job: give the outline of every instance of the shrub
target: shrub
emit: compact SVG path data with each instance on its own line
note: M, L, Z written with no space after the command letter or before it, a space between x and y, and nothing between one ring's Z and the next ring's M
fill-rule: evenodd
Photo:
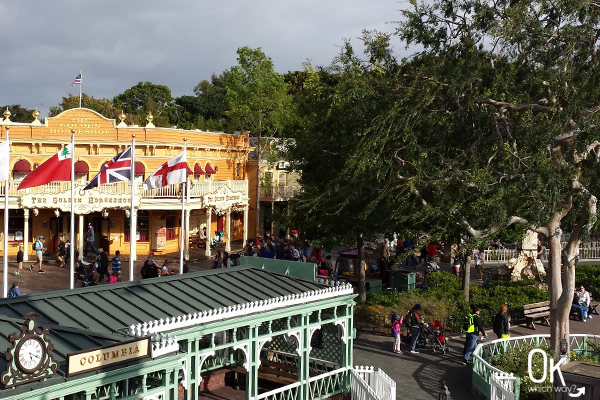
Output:
M576 267L576 285L583 285L587 290L591 292L594 298L600 298L600 266L596 265L581 265Z

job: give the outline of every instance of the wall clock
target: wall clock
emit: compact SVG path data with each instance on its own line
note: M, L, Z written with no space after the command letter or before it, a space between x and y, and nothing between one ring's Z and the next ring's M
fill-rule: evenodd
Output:
M40 314L30 313L23 317L25 322L20 332L16 332L9 335L10 346L6 353L7 367L0 377L0 382L2 382L6 388L45 378L50 376L58 370L58 365L55 361L51 353L53 346L48 337L49 328L45 327L38 327L34 319Z

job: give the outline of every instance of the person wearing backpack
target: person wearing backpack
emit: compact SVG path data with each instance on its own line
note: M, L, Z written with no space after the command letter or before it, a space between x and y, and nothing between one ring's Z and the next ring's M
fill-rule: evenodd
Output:
M477 344L477 340L480 333L483 333L482 339L487 339L487 335L485 333L480 316L481 309L477 306L473 306L473 313L470 313L466 316L465 321L463 324L463 330L466 334L466 339L463 352L463 357L462 364L467 365L470 357L472 353L475 349Z
M392 316L392 323L391 327L392 335L394 338L394 345L393 350L395 353L402 354L401 347L401 329L403 318L394 313Z
M6 297L16 297L25 295L24 293L20 292L19 288L19 284L18 282L14 282L11 287L11 288L8 292L8 296Z
M38 261L38 269L39 267L38 273L43 273L46 272L42 270L42 268L43 254L46 249L43 246L43 241L44 237L39 235L38 240L36 240L33 244L33 248L35 251ZM30 271L33 271L33 265L30 265Z

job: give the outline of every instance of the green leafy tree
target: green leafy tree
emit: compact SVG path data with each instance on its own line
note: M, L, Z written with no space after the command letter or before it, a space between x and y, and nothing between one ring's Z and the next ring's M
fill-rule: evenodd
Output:
M146 117L150 113L154 116L153 125L161 127L167 127L171 126L173 120L177 119L176 111L170 89L167 86L154 84L149 82L140 82L114 98L114 104L116 108L121 109L127 114L129 123L137 124L141 126L146 125Z
M238 58L238 65L231 68L226 75L224 82L226 89L225 101L227 110L225 114L229 117L233 129L249 131L256 139L257 179L260 183L261 169L261 152L264 145L263 137L270 138L279 134L293 114L292 99L288 92L288 86L284 81L283 77L274 71L271 59L264 54L260 48L254 49L243 47L237 50ZM257 202L256 217L256 237L259 233L260 184L257 184L256 193Z
M228 131L228 119L225 113L225 95L226 91L225 82L227 71L219 76L213 74L210 81L206 80L202 80L194 89L195 96L182 96L175 99L175 103L178 107L177 111L178 117L177 125L182 128L189 129L215 130Z
M568 321L573 292L578 246L596 220L596 206L599 187L600 132L598 128L599 68L597 55L600 26L600 10L589 1L527 2L501 2L436 0L425 3L411 2L412 8L403 11L405 19L399 25L397 33L408 45L417 44L425 49L403 63L400 73L394 75L395 89L385 94L395 105L379 117L366 132L360 146L365 151L352 168L359 168L367 156L377 168L372 176L389 175L389 160L393 161L394 179L381 195L394 198L398 208L398 218L401 225L454 227L460 225L464 233L475 239L485 239L514 224L524 225L545 236L549 243L548 279L551 298L551 349L560 355L560 339L570 334ZM572 233L566 247L562 250L560 242L563 231Z
M116 119L120 113L120 111L114 107L112 100L108 99L97 99L84 93L82 93L81 104L83 108L87 108L95 111L107 118L111 118ZM66 110L79 107L79 96L69 94L69 97L63 97L61 103L57 106L50 107L49 116L53 117L58 115Z

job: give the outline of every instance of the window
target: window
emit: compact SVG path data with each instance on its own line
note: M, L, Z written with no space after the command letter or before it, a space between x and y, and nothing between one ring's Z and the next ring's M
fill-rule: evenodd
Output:
M22 242L24 239L24 210L20 209L12 210L14 209L9 209L8 230L8 242ZM30 217L29 222L29 236L28 241L31 242L32 238L32 220Z
M136 241L141 242L149 242L149 215L148 211L141 210L138 211L137 226L137 234ZM130 229L126 228L124 230L124 242L130 242L130 236L131 234ZM130 218L125 218L125 227L130 226L131 223Z
M241 169L242 164L241 163L237 163L236 166L236 175L237 177L241 177L242 175L242 167Z
M175 233L175 226L176 217L173 215L171 215L166 217L166 240L172 240L176 238Z

